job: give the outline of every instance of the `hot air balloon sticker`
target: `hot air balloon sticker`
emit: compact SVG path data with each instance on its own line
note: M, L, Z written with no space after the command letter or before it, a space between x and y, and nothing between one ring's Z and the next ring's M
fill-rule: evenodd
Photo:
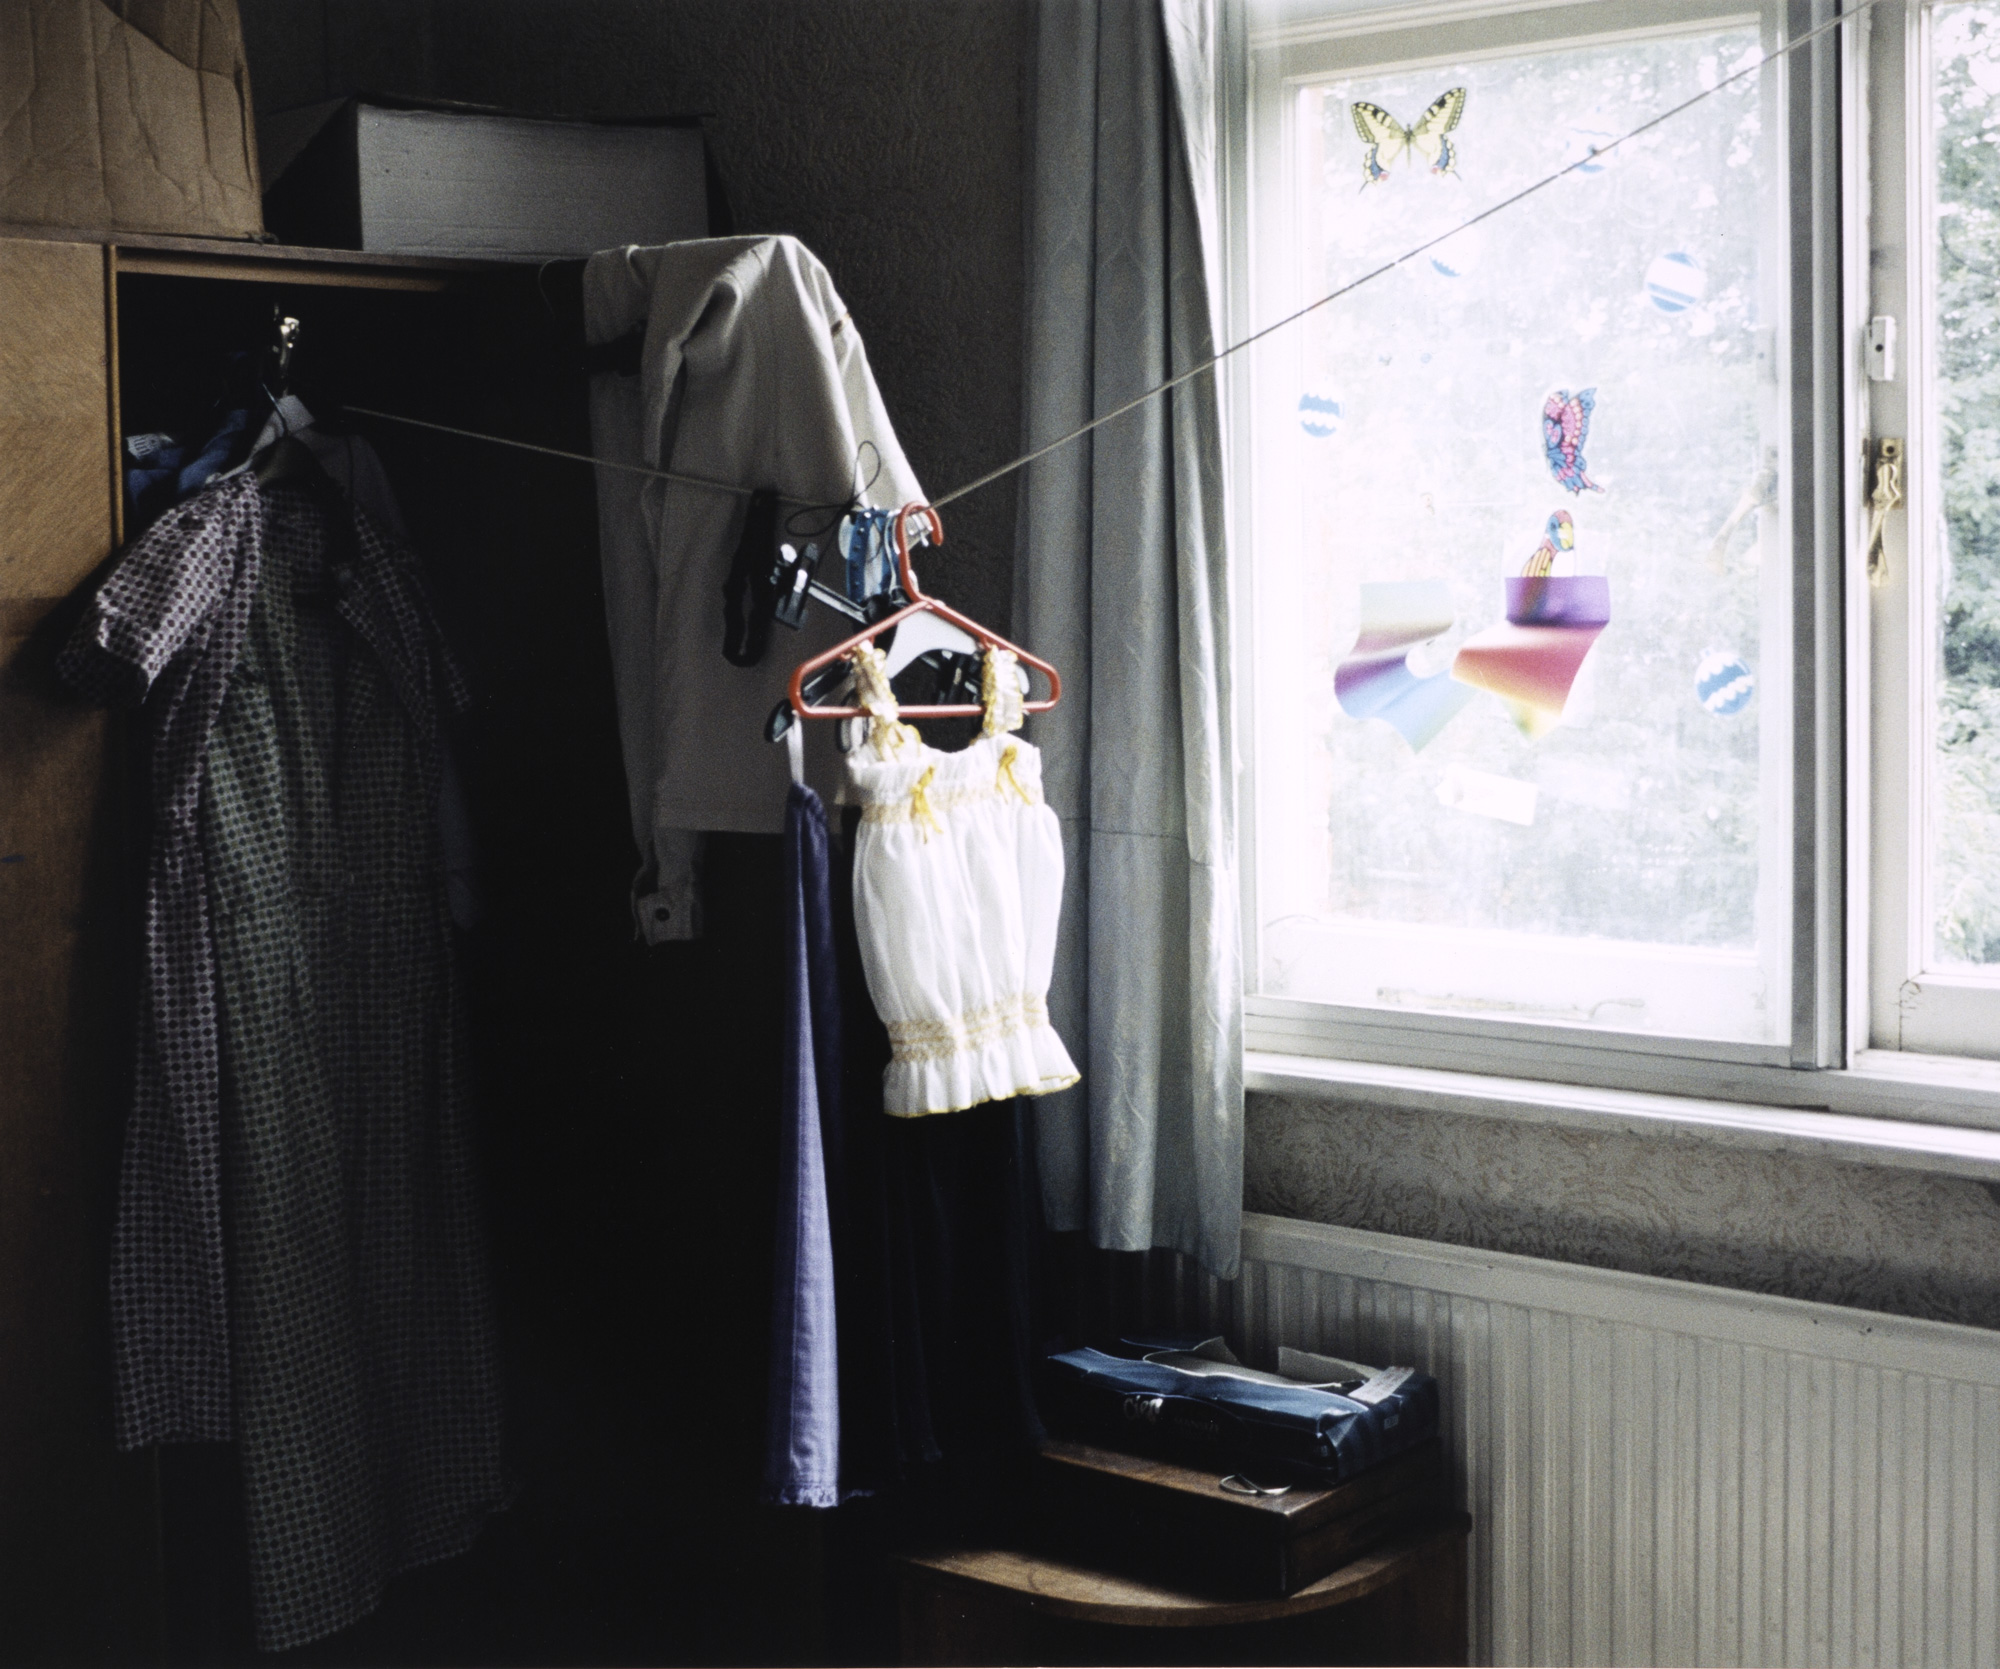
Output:
M1671 251L1660 255L1650 264L1645 275L1645 292L1655 309L1670 316L1679 316L1699 307L1706 294L1708 279L1705 270L1693 256L1683 251Z
M1310 388L1301 394L1297 409L1301 428L1308 437L1317 440L1330 439L1338 432L1342 414L1341 403L1330 390L1323 388Z
M1714 651L1705 656L1696 666L1694 682L1696 696L1703 708L1713 716L1725 718L1735 716L1747 707L1755 691L1754 673L1743 659L1726 651Z

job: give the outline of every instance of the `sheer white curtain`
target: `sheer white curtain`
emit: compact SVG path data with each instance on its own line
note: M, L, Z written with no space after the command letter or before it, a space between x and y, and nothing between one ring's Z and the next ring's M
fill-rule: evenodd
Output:
M1242 1182L1241 970L1224 469L1216 377L1207 373L1031 466L1023 475L1015 623L1023 639L1063 669L1065 702L1037 723L1047 795L1063 822L1069 878L1050 1008L1085 1073L1079 1088L1039 1102L1039 1153L1048 1221L1116 1250L1176 1247L1226 1279L1238 1271ZM1027 444L1040 445L1206 358L1217 345L1219 248L1214 169L1218 0L1042 0L1033 52L1025 407Z

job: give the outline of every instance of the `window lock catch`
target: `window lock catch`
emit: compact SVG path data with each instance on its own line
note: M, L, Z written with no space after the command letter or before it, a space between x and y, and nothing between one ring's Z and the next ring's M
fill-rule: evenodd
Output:
M1893 316L1879 315L1869 319L1865 336L1865 361L1870 382L1889 383L1896 380L1896 353L1897 321Z

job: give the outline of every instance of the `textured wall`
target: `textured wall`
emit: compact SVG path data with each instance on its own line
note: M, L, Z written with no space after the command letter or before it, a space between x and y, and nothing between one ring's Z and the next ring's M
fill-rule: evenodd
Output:
M1246 1207L1319 1222L2000 1329L2000 1206L1979 1183L1793 1156L1721 1149L1697 1140L1587 1133L1457 1115L1372 1110L1283 1096L1250 1097Z
M439 0L241 0L257 106L264 112L366 88L500 104L535 113L593 115L703 112L740 230L795 233L825 261L860 327L904 447L928 491L938 495L1016 453L1020 430L1023 0ZM947 598L1004 631L1010 613L1014 488L1006 481L951 510L945 548L924 576Z

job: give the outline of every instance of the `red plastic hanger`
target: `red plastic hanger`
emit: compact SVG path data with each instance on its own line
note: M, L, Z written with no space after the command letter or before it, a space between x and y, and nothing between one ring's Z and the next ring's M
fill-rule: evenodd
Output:
M911 567L908 522L914 515L926 524L927 542L942 545L942 526L936 511L928 505L913 502L900 508L894 522L900 582L909 603L891 615L798 666L789 679L790 706L800 718L843 719L869 716L863 708L852 706L821 706L806 702L802 685L812 673L848 655L857 645L869 642L912 615L929 612L953 623L987 647L1004 651L1045 677L1050 691L1045 699L1024 701L1023 712L1036 713L1052 709L1061 698L1061 678L1054 667L920 590ZM900 707L901 719L983 716L984 708L976 703Z

